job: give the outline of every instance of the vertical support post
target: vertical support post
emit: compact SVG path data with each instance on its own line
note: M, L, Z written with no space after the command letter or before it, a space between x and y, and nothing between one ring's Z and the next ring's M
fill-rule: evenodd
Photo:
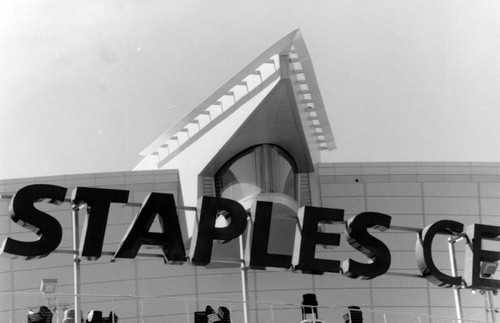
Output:
M115 316L116 312L115 314L115 303L113 298L111 301L111 311L112 315L111 318L112 322L110 323L116 323Z
M190 323L189 308L188 300L185 300L184 303L185 303L186 315L186 323Z
M61 322L59 321L60 311L61 308L59 306L59 300L56 295L55 300L56 305L55 309L56 308L55 312L56 316L56 323L57 323Z
M240 257L241 261L241 270L240 268L241 274L242 293L243 307L244 323L248 323L249 322L248 305L248 272L247 274L248 269L245 264L244 259L244 248L243 239L241 235L239 238Z
M455 253L455 244L458 238L452 237L448 238L449 255L450 259L451 271L452 276L457 276L457 263ZM462 323L463 313L462 309L462 305L460 291L461 286L453 286L453 290L456 310L457 320L458 318L458 323Z
M140 299L140 322L143 323L144 323L144 299L142 296Z
M72 216L73 238L73 249L76 253L73 258L73 268L74 290L74 298L75 318L75 322L81 322L81 302L80 298L81 290L80 260L79 253L79 239L80 241L79 232L79 218L78 214L79 208L75 204L72 209Z
M491 313L492 322L497 322L496 319L495 310L493 302L493 298L492 293L494 292L490 290L486 291L486 292L488 296L488 301L489 309Z

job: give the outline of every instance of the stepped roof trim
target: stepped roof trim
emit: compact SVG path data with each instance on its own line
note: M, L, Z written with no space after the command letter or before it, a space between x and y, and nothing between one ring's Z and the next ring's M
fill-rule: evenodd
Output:
M309 149L332 150L336 148L335 141L331 130L310 57L299 28L287 35L272 45L226 83L204 100L182 119L172 127L162 134L139 154L145 157L152 155L158 155L158 167L160 168L215 126L224 120L258 93L277 80L283 77L280 65L280 56L286 55L289 59L289 67L286 67L293 82L293 87L298 109L308 112L308 127L313 130L308 136Z

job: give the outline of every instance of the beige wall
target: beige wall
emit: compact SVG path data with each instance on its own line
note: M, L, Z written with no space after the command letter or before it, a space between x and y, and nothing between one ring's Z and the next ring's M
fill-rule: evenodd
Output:
M500 196L499 163L353 163L321 164L318 170L323 207L340 208L345 210L346 218L365 211L383 212L393 217L390 225L422 228L440 219L449 219L461 222L466 226L475 223L500 225ZM451 316L455 315L453 294L451 290L436 287L423 279L400 277L386 275L367 282L356 282L356 292L364 296L359 298L361 306L369 306L376 311L392 310ZM376 234L378 238L385 242L391 251L392 262L389 272L415 274L419 273L414 254L416 237L414 233L389 230L382 234ZM472 295L468 289L461 293L463 300L464 316L470 318L485 319L484 298L478 294ZM437 240L434 246L434 258L440 269L449 273L450 264L447 243L443 240ZM457 257L460 274L463 270L463 245L457 245ZM321 288L318 293L326 298L336 294L334 290ZM495 302L499 304L500 299L495 296Z
M57 294L73 294L73 258L71 254L53 253L47 257L29 261L0 257L0 322L24 322L28 308L45 304L46 300L39 294L41 278L58 278ZM0 193L5 194L13 194L25 186L38 183L59 185L68 188L67 197L69 198L74 187L79 186L130 190L129 202L141 202L151 191L174 194L177 205L179 205L180 188L177 171L160 171L123 172L58 176L41 178L30 178L0 181ZM97 262L81 260L82 294L126 295L149 294L145 288L153 275L148 272L149 267L165 269L162 259L110 262L111 256L103 255ZM112 205L108 221L103 249L103 251L115 251L138 209L119 205ZM94 297L84 297L82 307L85 314L92 309L107 311L113 306L125 323L127 317L134 318L127 322L136 322L136 314L141 306L135 299L111 303L108 298ZM69 203L64 203L59 206L43 203L39 207L57 219L63 227L63 238L58 250L72 250L72 215ZM2 241L8 236L20 240L28 241L36 239L35 235L11 221L7 215L10 201L3 198L0 202L0 240ZM71 304L73 300L71 297L58 297L58 305ZM80 227L83 226L85 215L80 213ZM159 287L168 277L157 281L155 285ZM148 263L157 262L153 265Z

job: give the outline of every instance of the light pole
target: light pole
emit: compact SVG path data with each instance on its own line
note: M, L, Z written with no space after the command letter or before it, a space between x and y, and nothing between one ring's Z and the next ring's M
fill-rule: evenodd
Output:
M75 253L73 261L73 269L74 291L74 300L75 318L75 322L81 322L81 301L80 297L81 291L81 280L80 267L79 246L79 239L80 241L79 232L79 213L78 215L79 207L76 205L72 205L72 218L73 240L73 249Z
M449 255L450 259L451 271L452 276L457 276L457 263L455 253L455 243L465 238L462 234L461 236L449 237L448 239ZM460 290L463 287L461 286L453 286L453 290L456 310L457 320L458 318L458 323L462 323L463 314Z

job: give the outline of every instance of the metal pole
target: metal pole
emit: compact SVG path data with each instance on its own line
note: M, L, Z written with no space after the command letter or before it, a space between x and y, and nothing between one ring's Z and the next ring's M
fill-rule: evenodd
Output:
M240 255L241 263L241 277L242 291L243 307L244 323L248 323L249 322L248 311L248 278L247 267L245 266L244 257L244 252L243 239L241 235L239 238Z
M488 296L488 300L489 306L491 312L492 322L496 322L495 307L494 309L493 301L493 297L492 295L493 291L489 290L487 292Z
M75 318L75 322L81 322L81 302L80 298L81 290L80 260L79 253L79 227L78 206L73 206L72 210L73 242L73 249L77 252L73 257L73 266L74 288L74 300Z
M455 242L459 240L453 237L449 237L448 239L449 255L450 259L451 271L452 276L457 276L457 264L455 254ZM460 291L461 286L453 286L453 290L455 302L456 312L458 323L462 322L463 315L461 298Z
M183 301L185 302L186 314L186 323L190 323L189 310L189 305L187 300Z
M59 300L56 295L55 301L56 303L56 323L57 323L61 322L59 320L60 313Z

